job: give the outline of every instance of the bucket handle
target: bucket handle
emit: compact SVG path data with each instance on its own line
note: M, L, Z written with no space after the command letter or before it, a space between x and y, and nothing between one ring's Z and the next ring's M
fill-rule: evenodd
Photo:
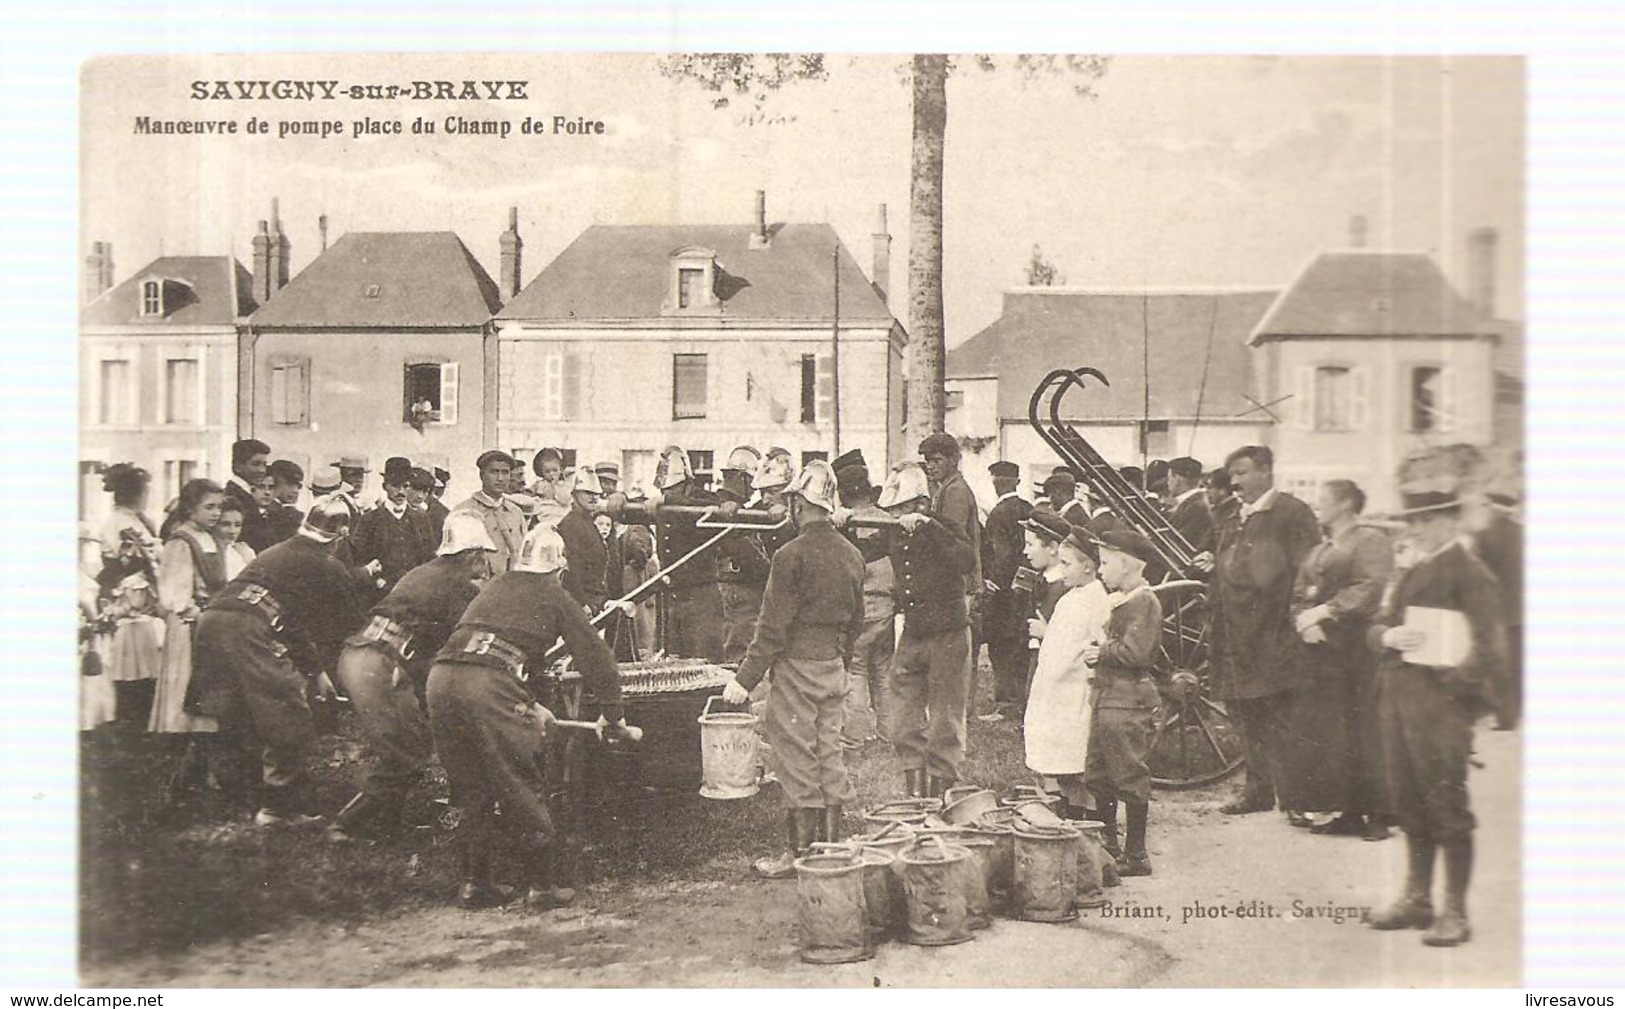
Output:
M938 847L941 860L946 863L949 859L946 843L939 834L933 832L920 835L914 843L914 847L923 848L925 844L934 842Z
M708 697L702 711L702 717L712 714L712 705L716 702L723 699L723 695L719 693Z
M899 827L903 822L899 820L892 820L889 824L873 836L872 840L879 840L884 838Z

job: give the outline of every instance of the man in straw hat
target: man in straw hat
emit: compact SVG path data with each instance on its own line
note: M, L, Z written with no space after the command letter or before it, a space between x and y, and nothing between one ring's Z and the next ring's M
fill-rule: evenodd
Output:
M360 836L394 833L408 792L427 765L430 751L430 729L420 705L432 660L490 573L490 558L496 550L483 524L475 515L460 513L448 519L445 535L433 559L407 572L372 610L362 630L347 639L334 674L356 713L373 763L358 792L328 826L327 840L344 843Z
M505 902L510 892L492 882L490 861L495 808L500 804L502 825L524 866L527 905L539 911L567 905L574 900L550 811L539 789L544 735L552 714L534 702L524 683L528 671L541 672L546 652L562 639L600 711L599 733L611 739L627 734L614 656L558 580L565 561L563 540L551 526L538 526L526 535L510 571L498 574L480 591L435 657L426 685L429 716L436 746L463 818L458 830L463 875L458 900L463 907L486 907Z
M347 504L330 497L316 500L297 535L264 551L218 592L196 622L193 675L187 689L187 712L217 717L223 737L253 744L261 769L261 799L255 822L261 826L314 822L314 792L304 766L315 732L305 684L333 666L344 638L357 623L349 574L331 551L347 535L351 513Z
M451 511L474 514L481 519L496 549L492 569L498 573L508 570L524 536L525 518L519 507L507 499L513 458L501 450L488 450L476 459L482 489L454 507Z
M844 663L862 626L864 562L860 554L829 521L837 506L837 480L828 464L820 460L809 463L786 491L797 536L773 556L758 628L739 670L724 689L724 699L736 705L747 701L754 686L770 675L773 685L766 707L766 734L773 749L786 802L787 848L778 857L758 859L752 869L768 878L793 876L795 859L816 840L839 841L843 808L857 797L846 771L840 740L847 674Z
M877 504L900 521L901 529L888 532L888 550L893 566L896 600L903 615L902 631L894 658L891 736L904 772L906 794L939 796L956 781L965 752L966 714L970 685L970 635L964 577L976 567L975 549L958 528L931 514L930 488L919 465L904 464L890 475Z
M1392 905L1369 916L1368 924L1378 929L1424 928L1423 944L1454 947L1471 939L1465 901L1472 869L1474 817L1468 803L1467 767L1472 748L1473 725L1484 704L1483 687L1493 680L1504 653L1496 578L1460 541L1460 501L1454 488L1436 484L1401 488L1407 537L1379 615L1367 632L1367 642L1378 655L1378 719L1391 808L1407 838L1407 871L1402 893ZM1435 916L1432 892L1434 862L1442 848L1445 875L1443 909Z
M718 586L718 560L715 546L703 550L667 576L669 588L664 615L664 650L671 655L721 661L723 650L723 620L721 595ZM666 505L712 506L720 503L714 495L695 486L687 453L677 445L666 447L657 465L655 483ZM691 520L659 524L659 554L663 563L669 566L704 544L715 533L697 527Z

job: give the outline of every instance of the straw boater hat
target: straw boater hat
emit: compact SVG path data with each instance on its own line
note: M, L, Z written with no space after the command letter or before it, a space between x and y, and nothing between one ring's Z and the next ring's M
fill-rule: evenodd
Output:
M1416 485L1401 488L1401 509L1395 514L1402 518L1430 513L1460 510L1460 500L1456 489L1438 484Z

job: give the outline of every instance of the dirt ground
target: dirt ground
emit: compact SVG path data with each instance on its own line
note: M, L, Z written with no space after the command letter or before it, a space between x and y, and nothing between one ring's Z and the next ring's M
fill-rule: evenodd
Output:
M756 881L738 856L717 860L687 882L615 882L589 887L573 908L537 915L513 908L484 912L417 908L350 925L306 921L272 934L85 966L83 982L92 986L381 986L392 987L693 986L698 987L921 986L1519 986L1521 979L1521 734L1480 731L1472 790L1480 825L1471 907L1474 941L1453 951L1424 948L1413 931L1378 933L1359 924L1359 909L1386 903L1402 873L1403 843L1316 836L1288 827L1278 813L1229 818L1216 812L1230 788L1161 795L1153 810L1150 846L1156 872L1110 891L1114 905L1060 926L999 920L967 944L927 949L888 941L871 960L841 966L810 966L797 959L796 885ZM1195 906L1274 910L1274 916L1222 919L1193 916ZM1311 917L1295 913L1295 907L1325 912Z

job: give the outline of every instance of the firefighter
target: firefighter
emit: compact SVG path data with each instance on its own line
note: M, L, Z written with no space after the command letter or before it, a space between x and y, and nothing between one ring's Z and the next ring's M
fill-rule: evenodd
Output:
M565 544L567 565L561 576L561 583L582 608L589 618L596 616L603 609L608 598L607 578L608 556L607 547L593 520L602 500L602 489L594 470L583 466L574 475L571 494L572 500L569 510L557 524L557 530Z
M533 700L525 684L526 673L542 671L544 654L562 637L600 710L598 730L607 739L627 736L614 657L558 579L565 564L565 544L554 528L539 526L526 535L509 571L496 576L478 594L435 658L428 680L427 701L435 744L463 818L458 833L462 865L459 904L470 909L503 903L510 894L491 880L490 861L494 809L500 803L502 822L523 862L528 885L527 906L541 910L568 905L576 895L560 874L560 848L547 802L539 790L545 731L553 715Z
M787 491L797 536L773 556L760 619L743 663L723 691L726 702L744 704L757 684L770 675L773 685L766 707L766 733L773 748L786 803L787 849L776 857L759 859L752 866L759 875L777 879L794 874L794 860L816 840L838 841L843 807L857 797L847 774L840 738L847 680L845 662L863 625L863 556L829 521L837 506L837 480L827 462L811 461Z
M718 580L722 603L724 634L722 658L725 663L736 663L743 658L753 637L769 572L769 557L761 537L747 532L735 532L718 543ZM723 514L730 514L749 501L753 493L753 482L761 461L760 454L752 446L742 445L732 450L722 471L723 483L718 493Z
M718 564L715 546L701 551L667 576L668 591L665 610L664 651L673 655L721 662L723 638L722 600L718 587ZM677 506L712 506L720 503L714 495L696 486L686 452L675 444L664 449L656 471L655 482L664 503ZM704 544L713 534L689 522L660 524L659 549L663 564L670 566Z
M311 810L313 795L304 764L315 733L305 682L332 667L344 638L358 623L350 575L332 552L348 531L350 506L335 498L322 498L313 505L298 534L258 555L236 578L225 585L198 619L192 676L186 700L186 711L218 718L223 735L240 740L251 738L260 755L262 796L255 822L261 826L319 821Z
M460 513L449 517L435 558L405 574L390 593L372 609L368 624L346 641L335 674L355 710L374 763L357 794L334 819L327 832L327 840L341 844L364 834L389 832L398 825L406 794L427 765L430 748L429 725L420 705L431 662L483 582L489 579L495 547L482 521L475 515Z

